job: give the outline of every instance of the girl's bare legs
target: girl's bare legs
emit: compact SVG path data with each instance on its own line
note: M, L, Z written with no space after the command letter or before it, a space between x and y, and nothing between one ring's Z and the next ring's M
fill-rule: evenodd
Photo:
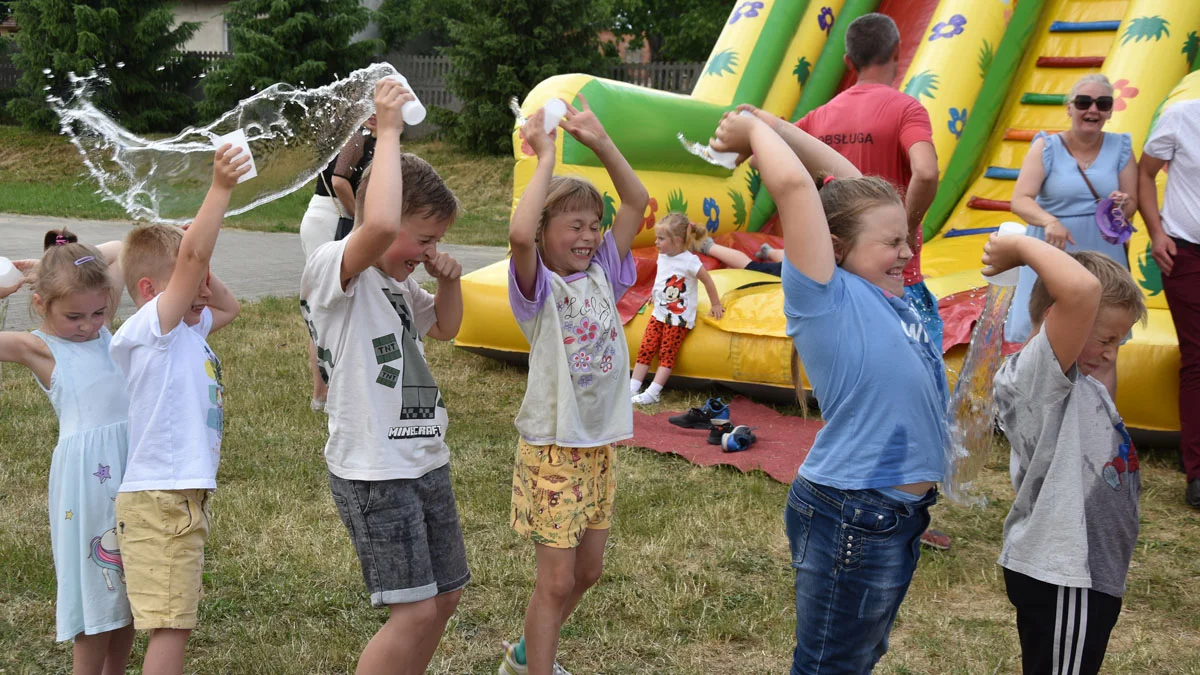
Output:
M706 254L716 259L729 268L734 269L744 269L752 260L749 256L736 249L719 245L714 243L709 249Z
M603 553L608 534L606 530L587 530L580 545L574 549L560 549L536 544L537 574L534 592L528 605L525 624L526 657L529 675L551 675L558 645L561 627L577 605L585 592L599 580L602 571Z
M125 672L134 637L134 626L130 625L115 630L91 635L80 633L74 638L73 653L73 675L120 675Z

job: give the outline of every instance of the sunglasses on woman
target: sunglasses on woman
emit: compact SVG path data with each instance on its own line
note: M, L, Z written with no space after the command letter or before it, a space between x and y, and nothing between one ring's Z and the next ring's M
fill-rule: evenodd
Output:
M1077 95L1073 100L1074 105L1077 110L1084 111L1088 110L1094 103L1099 111L1104 112L1110 111L1113 107L1114 99L1112 96L1102 96L1093 98L1092 96L1084 95Z

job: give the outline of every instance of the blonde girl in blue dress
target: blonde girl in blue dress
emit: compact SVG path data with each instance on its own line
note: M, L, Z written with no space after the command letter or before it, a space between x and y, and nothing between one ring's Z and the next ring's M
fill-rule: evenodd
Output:
M109 356L110 323L121 294L120 273L105 261L117 259L119 241L100 248L80 244L64 231L47 235L48 247L35 272L33 305L44 320L39 330L31 332L0 332L0 361L22 364L29 368L51 401L59 420L59 439L52 456L49 481L49 521L57 584L56 620L58 641L74 639L74 674L123 674L130 653L134 634L115 528L114 501L124 472L128 443L127 427L128 403L124 378Z

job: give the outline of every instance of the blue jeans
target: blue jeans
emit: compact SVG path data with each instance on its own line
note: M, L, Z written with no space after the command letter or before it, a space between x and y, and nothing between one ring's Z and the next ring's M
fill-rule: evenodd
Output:
M920 552L920 536L929 524L928 507L936 502L937 490L931 490L917 502L908 505L873 490L845 490L814 484L798 476L790 489L784 518L795 572L797 622L796 635L792 675L846 673L855 675L870 672L887 650L889 634L916 567Z

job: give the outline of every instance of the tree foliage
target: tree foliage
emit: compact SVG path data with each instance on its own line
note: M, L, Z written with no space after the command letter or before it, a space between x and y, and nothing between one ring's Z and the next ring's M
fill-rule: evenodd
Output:
M632 36L636 40L631 46L638 47L642 38L650 43L653 60L675 62L706 61L735 4L729 0L616 0L615 14L616 22L615 32Z
M216 117L256 91L280 82L309 86L318 86L332 82L334 78L370 64L383 44L378 40L351 41L352 37L367 27L373 14L356 0L235 0L226 8L225 17L231 36L233 55L219 64L207 76L204 87L206 99L201 105L201 111L206 118Z
M611 5L606 0L472 0L470 16L449 19L448 26L452 45L444 49L454 67L448 77L449 88L464 104L459 114L439 113L437 121L445 128L449 139L469 151L501 154L511 151L512 116L507 103L513 96L522 97L541 81L554 75L573 72L600 73L605 63L611 60L611 49L604 49L597 35L612 25Z
M66 95L68 73L86 74L101 67L112 84L98 89L94 103L114 116L124 126L136 132L177 130L194 119L194 105L186 93L202 69L198 60L182 56L182 46L197 31L199 24L187 22L176 25L171 1L165 0L15 0L9 4L21 29L16 35L12 60L22 71L16 98L7 104L8 112L31 127L51 128L56 120L45 99L48 93Z
M433 55L438 47L450 46L449 22L454 19L461 20L471 15L471 0L384 0L376 14L376 22L380 29L381 37L389 48L398 49L416 38L421 44L417 51L429 55Z

